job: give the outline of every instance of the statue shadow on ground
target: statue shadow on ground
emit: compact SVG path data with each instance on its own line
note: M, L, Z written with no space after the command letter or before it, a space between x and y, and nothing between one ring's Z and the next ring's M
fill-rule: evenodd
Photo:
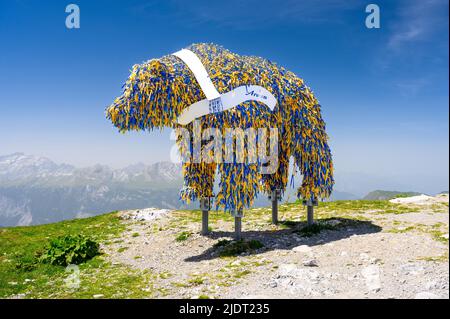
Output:
M279 224L285 227L285 229L257 231L243 231L242 236L243 242L254 241L258 241L265 245L261 248L246 250L244 255L255 255L267 252L273 250L291 250L300 245L315 246L327 244L357 235L362 235L380 232L383 229L369 221L345 218L328 218L319 220L312 228L307 226L306 221L280 221ZM186 258L185 262L196 262L218 258L222 256L223 247L212 246L200 254ZM234 237L234 232L220 231L212 231L207 236L212 239L230 239Z

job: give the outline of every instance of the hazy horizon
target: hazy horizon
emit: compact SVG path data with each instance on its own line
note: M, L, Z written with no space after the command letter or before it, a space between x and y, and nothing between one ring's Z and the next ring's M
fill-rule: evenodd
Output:
M398 191L406 192L407 191L414 191L432 195L437 194L443 191L448 191L448 180L444 176L440 178L431 176L415 176L423 182L418 186L409 183L410 176L383 176L372 174L372 175L362 172L350 172L340 172L336 173L336 185L333 189L338 192L345 192L360 197L366 196L369 192L377 190ZM30 154L23 152L15 152L8 154L0 154L0 157L12 155L16 153L23 154L27 156L43 157L59 165L64 164L72 165L76 168L86 168L97 165L105 165L113 169L124 169L130 166L138 164L150 165L162 162L170 162L171 159L151 162L140 161L132 162L122 166L112 166L106 163L97 162L89 165L78 165L62 161L58 161L46 156L40 156L36 154ZM294 188L298 187L301 180L300 173L295 176L295 184ZM292 188L290 185L288 188ZM292 172L292 167L290 173Z

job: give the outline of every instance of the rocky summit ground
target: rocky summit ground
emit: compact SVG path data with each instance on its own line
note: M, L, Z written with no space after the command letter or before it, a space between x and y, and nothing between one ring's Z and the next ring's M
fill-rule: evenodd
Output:
M298 203L280 204L279 211L280 224L271 225L271 211L268 207L247 210L243 219L243 241L232 241L234 220L228 213L210 212L210 235L200 236L201 211L178 211L151 209L125 211L45 225L7 228L0 228L0 297L7 298L449 298L449 248L448 235L449 221L448 194L436 196L419 196L389 200L356 200L319 203L315 210L316 224L310 228L305 225L305 207ZM100 243L101 254L72 268L39 263L35 259L54 237L80 234Z
M210 219L211 233L207 236L199 236L200 212L146 210L121 212L120 215L126 225L121 241L112 242L104 247L110 261L114 264L121 265L125 264L134 269L154 274L148 288L156 298L382 298L449 298L448 229L449 220L448 195L440 195L436 197L415 200L367 201L340 201L321 204L316 210L319 226L312 230L305 227L305 208L299 204L280 205L280 223L275 226L270 223L270 210L265 208L249 210L243 219L244 242L234 245L223 240L232 240L234 221L228 214L212 212Z

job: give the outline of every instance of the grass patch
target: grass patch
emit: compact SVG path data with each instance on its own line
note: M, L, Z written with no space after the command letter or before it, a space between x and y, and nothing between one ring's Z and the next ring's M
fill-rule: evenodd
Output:
M370 229L370 231L381 231L381 227L372 223L371 221L363 217L349 217L345 218L341 217L325 218L318 219L314 224L310 225L305 225L305 222L299 222L297 226L301 229L294 231L303 237L311 237L316 235L323 231L330 231L348 228L363 228Z
M339 201L325 202L319 202L319 205L316 210L318 213L323 212L345 213L366 212L370 211L370 212L382 214L399 214L415 212L419 211L419 207L412 207L396 203L392 203L387 200L337 200Z
M422 257L418 258L418 260L422 260L432 262L448 262L449 258L449 257L448 253L445 253L445 254L437 256Z
M173 276L171 273L167 272L163 272L159 273L159 278L163 279L167 279Z
M188 283L193 286L197 286L202 284L206 281L205 280L203 277L197 276L188 280Z
M127 247L121 247L116 251L119 253L121 253L127 250L129 248Z
M212 246L216 248L223 247L228 245L233 241L224 239L222 240L222 239L220 240Z
M240 278L241 278L251 273L251 271L247 269L241 271L239 271L233 274L234 277L239 279Z
M125 228L116 212L83 219L77 219L50 224L34 226L0 228L0 283L0 299L13 295L24 293L31 296L50 295L55 291L55 283L61 283L62 287L65 287L63 279L67 277L64 266L36 262L37 258L46 250L50 239L62 236L76 236L80 235L100 243L121 234ZM98 270L102 267L101 256L96 256L80 265L80 269Z
M297 221L287 220L283 220L285 221L279 221L279 223L278 224L281 229L285 229L294 228L298 225L299 222ZM270 221L271 223L271 220Z
M192 234L193 233L186 231L184 231L180 233L176 236L175 240L179 242L187 240Z
M405 233L411 231L412 231L416 228L413 226L409 226L405 227L402 227L389 229L388 232L393 233Z
M314 224L305 226L298 231L299 234L303 237L311 237L318 234L323 231L326 230L333 230L337 228L336 226L333 226L325 222L321 222L319 221L315 223Z
M224 257L235 256L239 255L243 253L248 253L264 247L264 244L257 240L248 240L250 241L244 240L235 241L225 240L220 240L212 247L218 249L219 256Z
M46 283L44 290L42 286L33 288L28 290L26 297L31 298L79 298L83 299L88 298L93 298L94 295L102 294L104 298L153 298L159 291L153 286L154 276L151 272L137 270L121 265L113 265L98 259L97 263L85 263L80 266L80 282L78 288L69 288L66 284L67 272L62 276L57 276Z
M177 226L179 222L186 224L190 222L201 223L202 218L202 214L201 210L181 210L173 212L171 216L175 218L173 221ZM216 211L210 211L209 216L209 223L213 224L219 221L232 221L235 219L230 214L223 211L218 210Z
M442 236L446 234L446 232L443 232L439 230L430 230L429 232L432 236L433 239L437 241L441 242L445 244L447 244L449 243L449 239Z

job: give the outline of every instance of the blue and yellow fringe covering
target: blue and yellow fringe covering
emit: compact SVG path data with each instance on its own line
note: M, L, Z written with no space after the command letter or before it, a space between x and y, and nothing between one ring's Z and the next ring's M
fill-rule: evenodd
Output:
M209 127L220 129L225 137L225 128L278 128L278 158L279 166L275 174L265 175L260 173L260 163L183 163L184 186L180 193L181 200L187 201L214 196L217 207L232 212L251 206L254 199L260 191L268 192L279 188L283 194L288 183L289 158L293 157L295 166L299 168L303 177L302 184L297 191L298 198L309 199L322 199L330 196L334 184L332 159L324 122L321 116L320 105L310 88L305 85L304 81L291 72L266 59L252 56L240 56L216 45L200 43L186 47L200 58L217 90L222 94L242 85L259 85L270 91L277 98L277 105L272 113L264 104L255 101L245 102L235 108L219 113L206 115L200 119L203 130ZM177 123L177 118L185 108L196 102L206 98L192 73L184 63L172 54L158 59L153 59L133 67L130 75L123 88L123 92L106 111L107 118L122 132L133 130L147 130L182 127ZM214 195L213 190L216 170L220 176L218 193ZM188 149L192 149L192 145L183 145L180 138L177 143L181 153ZM183 126L192 132L193 123Z

